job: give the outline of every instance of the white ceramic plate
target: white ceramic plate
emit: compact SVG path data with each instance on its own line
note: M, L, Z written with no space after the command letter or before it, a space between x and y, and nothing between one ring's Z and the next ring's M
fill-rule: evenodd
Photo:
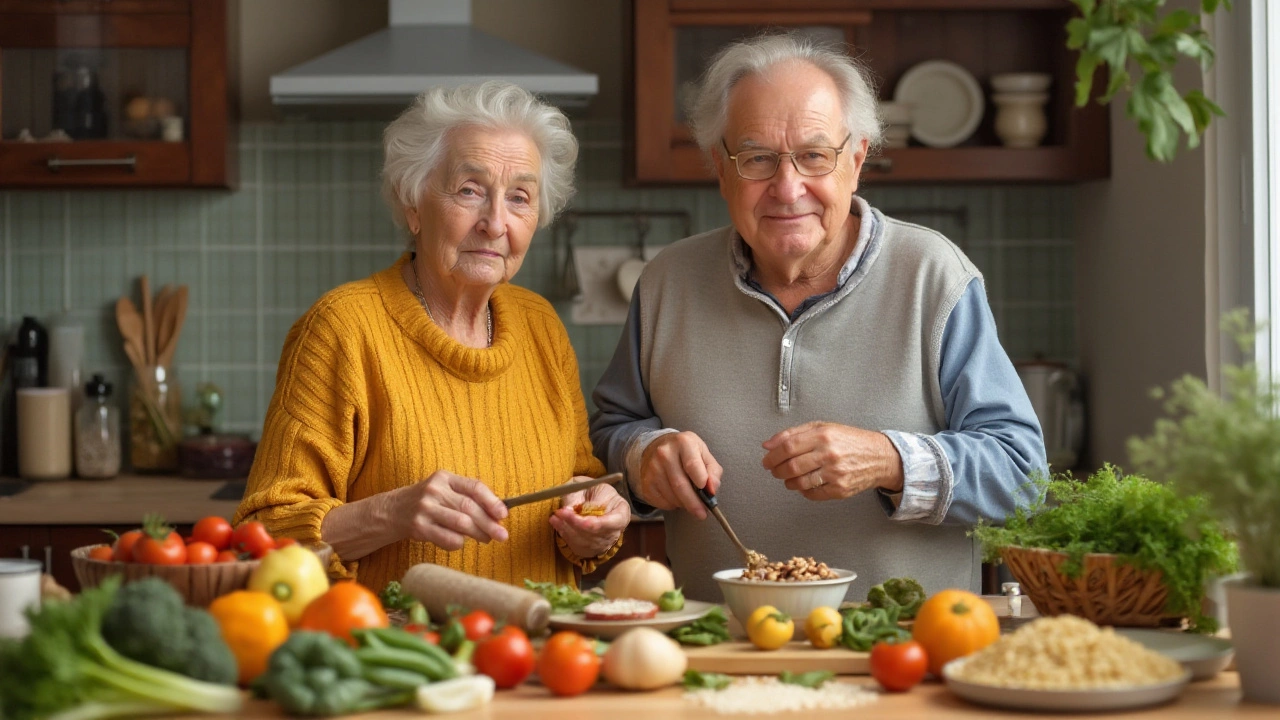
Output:
M569 630L601 638L610 639L618 636L627 630L637 627L649 627L661 632L665 632L689 623L701 617L715 605L711 603L686 599L685 606L682 610L671 612L659 612L654 618L643 620L610 621L596 620L587 620L582 613L569 613L551 614L549 621L551 627L558 630Z
M895 87L894 102L910 104L912 110L911 133L922 143L930 147L945 148L956 146L970 137L980 124L984 110L983 93L976 79L962 67L949 61L935 60L921 63L908 70Z
M1192 673L1192 680L1210 679L1228 666L1235 654L1231 641L1221 638L1175 631L1138 628L1116 628L1115 632L1179 662Z
M1187 671L1178 679L1157 684L1114 689L1082 690L1037 690L1001 687L974 683L956 679L953 674L968 660L960 659L947 664L942 670L948 689L963 699L978 704L1017 710L1083 712L1119 710L1153 706L1171 701L1179 696L1191 678L1191 672Z

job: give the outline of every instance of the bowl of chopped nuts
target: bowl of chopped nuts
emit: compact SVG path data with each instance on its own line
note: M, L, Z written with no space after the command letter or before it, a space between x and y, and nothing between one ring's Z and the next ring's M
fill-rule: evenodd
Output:
M839 608L856 576L855 571L831 568L810 558L795 557L787 561L773 563L748 571L742 568L728 569L714 573L713 577L720 587L726 604L739 622L744 624L752 612L759 607L770 604L794 619L796 636L803 637L804 621L812 610L819 607Z

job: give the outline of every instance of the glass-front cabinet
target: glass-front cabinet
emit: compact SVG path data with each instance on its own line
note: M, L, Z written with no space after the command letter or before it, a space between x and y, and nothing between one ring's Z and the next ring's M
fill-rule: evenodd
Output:
M0 0L0 186L21 187L66 186L188 186L227 187L235 180L230 154L227 85L227 0Z

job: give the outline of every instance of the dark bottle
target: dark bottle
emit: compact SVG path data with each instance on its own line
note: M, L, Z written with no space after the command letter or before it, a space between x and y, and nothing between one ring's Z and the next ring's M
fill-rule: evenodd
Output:
M48 364L49 340L47 330L33 317L25 315L19 328L15 344L11 350L11 361L13 369L13 389L32 387L45 387L48 383Z
M59 70L54 76L53 119L55 127L62 129L73 139L102 139L107 137L108 127L105 96L100 86L97 73L84 64L70 69Z

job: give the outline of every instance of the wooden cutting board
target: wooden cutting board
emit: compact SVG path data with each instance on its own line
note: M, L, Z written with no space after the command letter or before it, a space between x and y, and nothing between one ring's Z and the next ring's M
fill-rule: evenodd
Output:
M713 672L731 674L776 675L784 670L797 673L818 670L829 670L841 675L869 675L869 653L853 651L842 647L820 650L803 641L794 641L780 649L771 651L760 650L747 641L731 641L708 647L684 647L689 668L702 672Z

